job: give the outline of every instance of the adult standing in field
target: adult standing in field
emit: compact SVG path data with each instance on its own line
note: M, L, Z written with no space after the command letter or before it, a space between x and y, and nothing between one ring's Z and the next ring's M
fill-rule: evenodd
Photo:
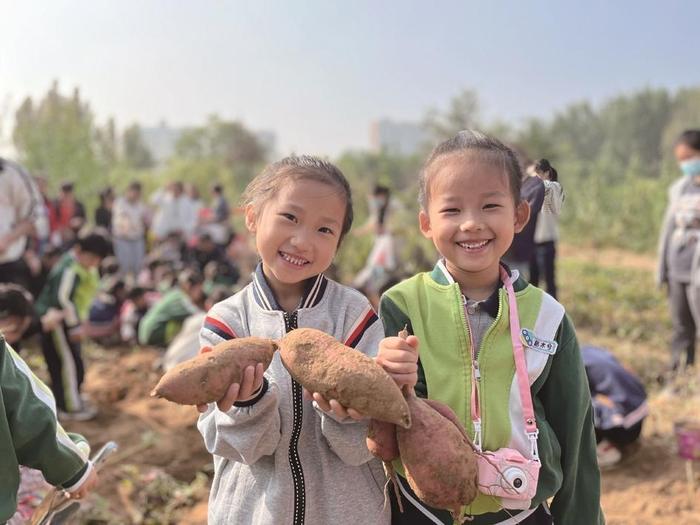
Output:
M545 192L542 208L537 218L534 235L535 248L530 264L530 282L537 287L541 276L545 279L547 292L556 299L557 293L555 270L556 244L559 236L558 225L561 208L564 198L564 192L558 181L558 173L551 165L547 159L539 159L532 168L533 174L543 180Z
M28 288L30 279L29 270L23 258L30 235L35 234L45 237L48 229L48 223L40 192L33 179L20 165L5 159L0 158L0 282L12 282Z
M138 181L134 181L129 184L124 196L117 199L113 207L112 228L115 254L119 262L121 273L136 278L142 267L145 254L145 233L148 220L148 211L141 198L142 187Z
M176 181L168 184L166 190L160 189L151 197L151 203L155 209L152 226L152 231L154 236L157 241L161 241L167 238L169 235L174 233L183 236L187 231L189 227L188 217L189 219L191 208L189 198L184 191L184 184L180 181Z
M54 243L67 249L71 247L74 243L78 232L85 223L86 219L85 207L82 202L76 199L74 193L74 186L72 182L65 182L61 185L59 196L55 203L54 208L55 217L54 217L57 233L57 237L54 241Z
M540 177L532 176L523 169L523 177L520 194L521 199L528 202L530 209L530 219L520 232L515 234L511 246L503 258L505 263L513 270L517 270L525 280L530 281L530 262L535 251L535 242L534 237L539 213L543 206L545 195L545 186L543 181Z
M674 147L674 154L683 176L672 185L669 191L669 200L661 232L659 246L659 265L657 277L659 284L667 284L672 325L671 358L670 370L672 374L684 366L692 366L695 361L695 347L698 324L700 320L700 237L700 129L685 130L677 140Z

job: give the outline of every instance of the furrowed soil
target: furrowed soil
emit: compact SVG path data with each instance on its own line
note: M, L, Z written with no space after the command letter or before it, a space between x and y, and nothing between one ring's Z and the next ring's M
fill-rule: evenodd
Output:
M84 504L79 519L80 523L144 523L153 524L180 523L193 525L206 523L207 496L212 472L211 460L195 427L198 413L194 407L183 407L148 396L162 373L155 368L162 352L151 349L106 349L87 345L86 350L88 367L85 390L100 410L99 418L88 422L68 422L65 426L86 436L95 449L108 440L115 440L121 448L102 469L100 485ZM687 418L700 418L699 376L687 375L676 382L673 389L658 387L652 380L667 361L668 319L662 319L660 327L648 336L642 327L620 331L588 319L613 318L620 309L637 309L641 316L646 306L625 304L624 291L594 292L586 297L567 292L594 267L603 273L602 280L633 272L641 282L653 287L654 258L618 251L564 247L560 251L560 285L563 291L561 299L577 324L580 341L605 346L643 377L649 390L651 414L646 420L641 441L626 451L620 465L603 472L602 503L608 523L612 525L700 525L700 462L694 465L695 492L691 493L685 462L678 456L672 422ZM652 296L651 307L663 317L666 307L663 295Z

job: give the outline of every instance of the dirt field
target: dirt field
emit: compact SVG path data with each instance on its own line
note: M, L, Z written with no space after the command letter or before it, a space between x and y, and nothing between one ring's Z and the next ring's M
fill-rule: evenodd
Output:
M200 436L194 427L197 415L194 408L182 407L147 396L160 375L153 368L160 354L153 350L106 350L92 348L85 390L100 407L101 413L96 421L67 424L69 429L81 432L97 447L109 439L119 442L120 450L104 469L100 487L88 503L82 517L84 523L206 523L206 502L211 465ZM686 479L684 462L677 456L672 424L675 420L700 414L698 378L686 380L677 396L656 392L650 398L652 413L646 422L641 444L628 452L619 467L603 473L603 505L609 525L700 525L700 487L691 497ZM565 249L565 257L588 257L603 265L612 260L616 265L625 264L624 254L617 252L604 253ZM651 269L648 258L634 256L626 263L636 268ZM696 485L700 486L700 462L695 467ZM639 352L657 352L666 350L639 347Z

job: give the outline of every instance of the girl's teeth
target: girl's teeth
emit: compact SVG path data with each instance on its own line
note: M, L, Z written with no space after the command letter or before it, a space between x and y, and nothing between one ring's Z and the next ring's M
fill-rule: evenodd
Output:
M281 253L282 257L287 261L291 263L296 265L301 266L307 262L303 259L294 257L290 255L285 253Z
M483 247L490 241L486 240L481 242L473 243L458 243L463 247L469 249L477 249Z

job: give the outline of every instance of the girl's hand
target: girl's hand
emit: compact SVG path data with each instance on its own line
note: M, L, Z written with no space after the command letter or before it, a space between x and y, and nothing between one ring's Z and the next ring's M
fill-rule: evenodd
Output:
M98 481L98 475L96 469L93 467L88 477L78 489L72 492L67 492L69 499L81 499L87 495L96 485Z
M405 339L401 337L386 337L380 342L378 354L375 360L394 380L400 388L406 385L413 388L417 382L417 377L418 365L417 367L419 341L417 337L410 335Z
M338 419L343 420L347 419L349 417L355 420L362 420L367 418L363 414L352 408L347 408L342 405L335 399L327 400L318 392L311 393L304 388L303 390L303 394L306 399L316 402L321 410L328 413L333 413Z
M232 383L223 398L216 402L219 410L226 412L237 402L244 402L254 398L258 393L263 384L264 367L262 363L258 363L254 366L249 366L244 369L241 383ZM197 405L197 409L201 414L207 411L208 404ZM206 353L212 351L211 347L203 347L199 353Z

